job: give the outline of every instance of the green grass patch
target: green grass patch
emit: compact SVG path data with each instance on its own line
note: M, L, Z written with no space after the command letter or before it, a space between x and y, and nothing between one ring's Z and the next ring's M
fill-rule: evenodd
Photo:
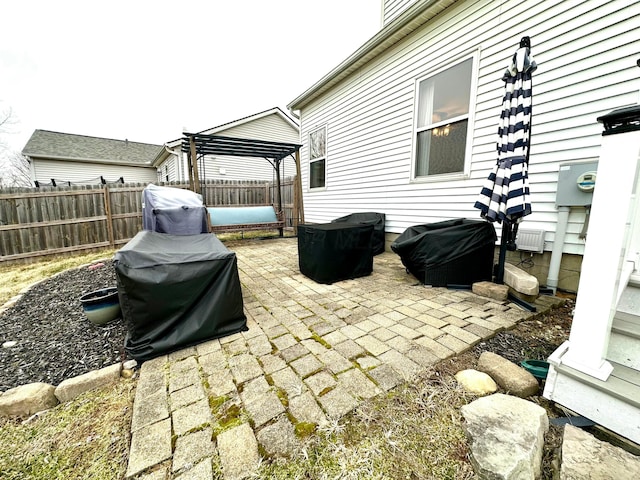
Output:
M129 431L133 401L133 382L122 380L114 385L84 394L71 402L62 404L27 422L4 418L0 419L0 477L4 480L119 480L124 478L128 461L129 445Z
M454 480L475 478L469 461L465 435L461 425L460 407L474 398L460 389L453 378L444 381L434 376L422 378L413 384L401 386L385 395L381 395L364 403L340 421L316 428L314 424L294 423L296 433L304 444L301 455L286 462L265 462L258 473L260 479L313 478L370 479L449 479Z
M0 266L0 306L24 289L40 281L71 268L77 267L95 262L99 260L108 259L112 258L116 250L111 249L95 252L85 253L69 256L64 256L48 257L37 262L28 264L22 264L4 265Z

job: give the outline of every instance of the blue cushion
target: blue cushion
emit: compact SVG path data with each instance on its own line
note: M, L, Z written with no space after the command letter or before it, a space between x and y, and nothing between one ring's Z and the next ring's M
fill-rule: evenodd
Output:
M212 207L208 208L212 225L231 225L246 224L267 223L278 222L273 206L254 206L252 207Z

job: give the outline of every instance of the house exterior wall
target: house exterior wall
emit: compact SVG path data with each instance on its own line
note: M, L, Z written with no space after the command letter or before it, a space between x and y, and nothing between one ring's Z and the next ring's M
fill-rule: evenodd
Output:
M269 141L289 143L297 143L299 140L299 131L278 115L274 113L257 119L215 132L215 134L237 138L255 139Z
M382 0L382 6L383 26L390 22L406 9L409 6L417 0Z
M263 158L218 156L218 157L207 156L205 159L205 172L200 172L200 176L208 179L231 180L273 180L275 177L275 171L270 162ZM281 164L281 176L291 176L295 175L295 164L293 158L286 158Z
M202 178L217 180L273 180L275 176L275 171L270 162L263 158L219 156L206 156L203 168L199 162L199 173ZM201 132L207 134L213 134L223 136L288 143L300 143L299 131L278 114L272 113L258 118L233 124L226 128L217 128ZM158 171L163 173L165 164L169 165L170 181L188 180L188 178L180 178L181 172L188 176L187 161L187 154L180 154L184 167L180 169L177 168L178 159L173 154L158 166ZM296 172L294 158L286 158L281 164L281 175L288 176L294 176ZM172 147L174 151L180 151L179 143Z
M53 177L58 182L69 181L73 183L77 183L96 184L100 182L99 177L102 176L108 181L116 181L122 176L125 182L139 182L144 183L157 181L157 174L155 168L148 166L129 166L113 164L106 164L82 162L41 159L32 159L34 179L43 182L50 182Z
M178 173L179 167L179 157L174 155L170 155L164 162L157 167L157 178L159 182L163 182L178 181L180 177Z
M324 222L355 211L385 212L387 232L400 233L411 225L455 218L479 218L479 211L473 207L482 185L495 164L498 121L505 87L501 77L524 34L531 37L533 55L538 64L533 81L533 116L529 175L533 213L525 218L521 228L546 230L545 250L552 249L557 219L555 200L559 165L565 162L598 160L602 128L595 118L614 109L634 104L638 101L637 53L640 48L640 2L593 0L578 2L509 2L486 0L458 2L431 21L383 52L325 93L301 108L301 162L306 222ZM469 134L470 140L463 175L435 177L425 181L412 179L413 131L417 80L445 65L475 54ZM326 188L309 190L309 133L322 126L327 128ZM572 208L564 248L565 253L582 254L584 242L578 238L585 219L584 208ZM391 8L392 0L384 3Z

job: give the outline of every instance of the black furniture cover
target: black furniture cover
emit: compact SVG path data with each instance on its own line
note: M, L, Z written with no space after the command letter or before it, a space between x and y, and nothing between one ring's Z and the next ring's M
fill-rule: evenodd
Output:
M373 269L372 237L374 229L373 225L362 225L350 223L330 223L326 224L304 224L298 226L298 244L299 266L301 273L319 283L330 284L337 281L369 275Z
M332 220L332 223L346 223L369 224L374 225L373 239L372 241L373 255L377 255L383 253L385 249L385 213L369 212L357 212Z
M412 226L405 230L391 245L391 249L400 256L403 264L418 280L425 284L435 286L469 286L475 282L492 279L493 263L495 244L497 238L493 224L481 220L455 219L435 223Z
M123 318L128 329L125 341L125 351L136 360L142 361L207 340L232 334L247 329L235 253L228 250L214 235L206 234L187 236L177 236L142 230L129 242L115 254L115 266L118 290Z

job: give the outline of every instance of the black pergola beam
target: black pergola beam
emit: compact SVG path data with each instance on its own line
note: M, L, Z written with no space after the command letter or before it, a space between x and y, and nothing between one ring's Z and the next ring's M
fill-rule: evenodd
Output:
M248 139L229 137L215 135L193 134L185 133L182 142L182 152L188 152L190 148L190 139L194 140L197 155L225 155L247 157L259 157L277 160L280 160L295 153L302 146L298 144L275 142L253 139Z

